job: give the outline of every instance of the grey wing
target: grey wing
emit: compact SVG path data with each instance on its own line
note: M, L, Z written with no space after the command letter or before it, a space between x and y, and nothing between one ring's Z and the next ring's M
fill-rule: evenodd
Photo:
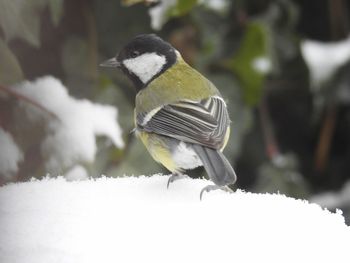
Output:
M179 140L186 142L198 144L216 149L220 149L224 143L225 137L230 121L225 103L220 97L210 97L210 98L197 102L184 100L176 103L163 106L150 113L142 113L137 115L137 129L155 133L178 139Z

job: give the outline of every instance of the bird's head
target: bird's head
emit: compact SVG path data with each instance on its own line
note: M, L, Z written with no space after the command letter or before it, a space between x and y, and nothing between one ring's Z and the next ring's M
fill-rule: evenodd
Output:
M137 89L141 89L147 85L151 81L168 69L177 61L177 50L169 44L154 34L144 34L137 36L124 46L120 52L113 58L104 62L99 66L108 67L113 67L120 68L134 83Z

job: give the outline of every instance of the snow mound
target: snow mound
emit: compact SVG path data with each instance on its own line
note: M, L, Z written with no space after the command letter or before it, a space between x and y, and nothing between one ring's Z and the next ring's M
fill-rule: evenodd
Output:
M105 178L75 182L68 182L61 178L6 185L0 189L0 262L33 263L62 262L66 263L113 262L284 262L348 262L348 245L350 241L350 230L340 213L331 213L317 205L276 194L256 194L237 191L231 194L220 191L206 193L200 202L199 191L210 182L203 180L184 179L175 182L166 190L167 176L156 175L151 177L128 177L115 179Z

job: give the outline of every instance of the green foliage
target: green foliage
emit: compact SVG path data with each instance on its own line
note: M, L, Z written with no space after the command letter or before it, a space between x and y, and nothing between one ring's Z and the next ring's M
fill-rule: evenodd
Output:
M63 13L63 4L64 0L33 0L29 1L23 0L14 1L0 0L0 28L3 32L5 40L0 39L0 59L1 63L0 68L0 84L13 84L23 79L23 75L21 67L15 55L8 46L8 44L11 40L18 39L24 40L27 43L36 48L39 48L40 44L40 25L41 19L40 15L44 9L44 8L48 6L50 11L53 24L57 26Z
M131 6L136 4L143 3L147 5L152 3L156 3L159 1L157 0L121 0L122 5L127 6Z
M51 15L51 17L52 21L55 26L58 26L59 23L63 14L63 8L64 0L49 0L49 7Z
M265 24L257 22L252 22L247 25L239 50L224 64L234 73L235 73L241 82L244 93L244 99L248 105L256 105L259 101L262 93L264 81L269 69L263 70L254 65L262 59L263 63L271 63L270 48L270 32ZM268 67L268 64L265 66Z
M280 160L273 162L269 163L265 163L259 167L259 176L258 180L255 185L254 191L264 193L268 192L271 193L280 193L289 196L297 198L308 198L308 194L310 190L308 185L299 172L297 172L298 168L298 162L295 156L291 154L286 154L286 155L276 157Z
M23 79L23 74L19 63L16 57L15 56L1 38L0 39L0 83L4 85L10 85L15 83L18 82Z
M0 24L7 42L15 38L20 38L24 40L33 46L38 47L40 43L39 38L39 27L40 17L38 15L44 6L45 1L41 0L25 1L26 0L18 1L14 1L0 0Z
M108 175L116 177L120 176L131 175L137 176L140 175L146 175L146 176L162 172L168 174L169 172L165 170L162 166L155 162L149 154L147 153L145 148L141 141L135 138L129 142L127 155L124 153L122 161L118 166L112 166L108 171Z
M175 6L171 7L168 11L168 16L171 17L175 17L182 16L188 13L189 12L197 5L198 1L199 0L178 0Z
M35 47L39 47L40 43L40 14L45 7L49 6L51 13L53 23L57 25L62 15L63 9L63 0L34 0L28 1L24 0L14 1L0 0L0 25L4 33L5 38L7 42L15 38L19 38L24 40Z
M122 88L115 84L114 80L109 77L111 76L102 73L99 77L99 83L98 85L99 89L95 97L97 101L104 104L117 105L118 110L119 114L118 120L125 133L125 140L127 141L131 130L134 128L133 117L134 112L133 107L128 101L127 96L123 92Z
M74 86L78 84L83 85L83 82L86 82L87 79L93 79L96 75L96 71L97 65L96 61L91 61L91 58L89 54L90 50L88 44L86 40L77 36L73 36L65 40L62 48L62 52L61 57L63 69L67 77L69 82L72 81L70 86ZM88 86L84 88L88 90Z

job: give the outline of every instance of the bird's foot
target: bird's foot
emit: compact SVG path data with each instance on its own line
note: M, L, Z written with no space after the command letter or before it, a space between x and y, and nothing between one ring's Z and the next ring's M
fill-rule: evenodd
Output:
M205 192L209 192L215 190L221 190L231 193L233 192L233 190L227 186L210 185L209 185L205 187L201 190L200 195L200 200L202 200L203 193Z
M174 183L173 182L180 179L187 178L187 175L180 174L174 173L169 177L167 184L167 188L169 188L170 183Z

